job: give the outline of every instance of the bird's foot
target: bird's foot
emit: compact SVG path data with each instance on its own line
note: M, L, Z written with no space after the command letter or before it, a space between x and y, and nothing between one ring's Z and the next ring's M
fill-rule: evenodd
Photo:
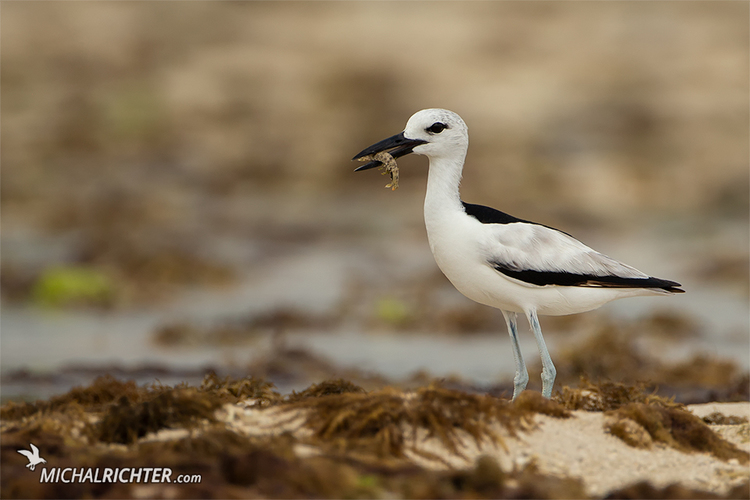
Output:
M551 393L554 383L556 376L556 370L553 365L547 370L543 369L542 374L542 396L548 399L551 397Z
M514 390L512 399L515 400L520 393L524 391L527 385L529 378L528 373L524 371L525 372L516 372L514 379Z

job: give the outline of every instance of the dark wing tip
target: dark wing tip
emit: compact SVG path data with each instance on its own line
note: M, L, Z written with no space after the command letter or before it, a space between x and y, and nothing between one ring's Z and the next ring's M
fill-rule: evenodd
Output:
M636 288L662 290L671 293L685 293L683 289L679 288L682 284L672 281L653 277L643 278L635 278L616 276L600 276L588 274L579 274L557 271L518 270L497 262L489 262L495 269L506 276L535 285L542 286L548 285L590 287L615 288Z
M600 277L596 276L589 279L583 286L598 286L610 288L639 288L661 290L671 293L685 293L685 290L681 289L682 284L672 281L653 277L643 278L624 278L616 276L608 276Z
M685 293L684 289L678 287L683 286L679 283L674 281L652 277L649 277L648 280L654 284L653 288L658 288L668 292L675 293Z

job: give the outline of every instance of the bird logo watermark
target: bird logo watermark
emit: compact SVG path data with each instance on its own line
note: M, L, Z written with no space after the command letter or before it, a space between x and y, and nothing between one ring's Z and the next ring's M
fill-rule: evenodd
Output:
M32 443L30 444L31 451L23 449L18 451L18 453L25 456L29 460L29 464L25 466L32 471L34 471L36 466L41 463L48 463L45 459L40 457L39 449Z
M175 483L179 484L202 483L202 474L173 474L172 468L164 467L125 467L121 468L99 467L67 467L63 468L57 467L42 467L40 474L39 483ZM41 457L39 450L34 444L30 443L31 451L23 449L17 450L19 454L25 456L30 462L25 466L33 472L38 464L47 464L47 460Z

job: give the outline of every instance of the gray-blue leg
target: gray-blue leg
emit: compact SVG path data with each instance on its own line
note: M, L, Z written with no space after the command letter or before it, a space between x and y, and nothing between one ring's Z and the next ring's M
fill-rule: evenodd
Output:
M515 312L502 311L506 322L509 335L511 339L515 364L514 387L513 400L525 389L529 379L527 370L521 353L517 330L517 316Z
M550 398L556 375L556 371L543 338L541 329L535 309L527 312L527 317L530 325L535 337L539 351L542 364L542 395L546 398Z

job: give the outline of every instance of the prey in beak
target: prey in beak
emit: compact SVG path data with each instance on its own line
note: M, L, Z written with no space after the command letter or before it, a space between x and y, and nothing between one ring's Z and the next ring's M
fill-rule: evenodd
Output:
M427 141L419 139L410 139L406 138L403 132L383 140L363 150L352 158L354 161L364 157L387 151L394 158L398 158L413 152L413 148L419 145L428 143ZM373 160L355 169L355 171L359 171L371 169L383 165L383 161Z

